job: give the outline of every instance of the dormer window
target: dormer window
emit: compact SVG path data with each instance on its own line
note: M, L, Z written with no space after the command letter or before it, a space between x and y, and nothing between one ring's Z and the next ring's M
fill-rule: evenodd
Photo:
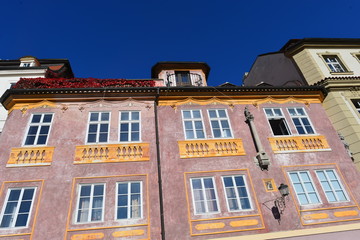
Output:
M22 62L21 67L30 67L31 65L31 63L29 62L25 62L27 63L23 63Z
M191 82L190 72L188 71L175 71L176 85L177 86L190 86L192 85Z
M31 67L40 66L40 65L39 61L34 57L28 56L26 57L24 57L20 58L20 67Z

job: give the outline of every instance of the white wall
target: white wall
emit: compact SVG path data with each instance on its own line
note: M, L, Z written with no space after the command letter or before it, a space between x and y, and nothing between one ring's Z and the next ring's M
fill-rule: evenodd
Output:
M46 69L22 69L18 70L6 70L0 71L0 96L10 87L12 83L16 83L20 78L33 78L44 77L46 72ZM0 131L1 133L6 119L7 117L7 110L4 109L2 105L0 107Z

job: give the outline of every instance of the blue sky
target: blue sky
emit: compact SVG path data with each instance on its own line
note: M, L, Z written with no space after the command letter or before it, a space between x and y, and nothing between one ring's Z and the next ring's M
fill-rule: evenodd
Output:
M17 59L28 54L40 58L65 58L69 59L76 77L115 78L124 78L131 79L150 78L151 68L158 61L199 61L206 62L212 67L207 84L214 86L227 82L241 84L242 75L249 70L257 55L279 50L289 39L311 37L340 38L360 38L358 10L360 6L360 2L355 0L326 0L313 0L293 1L275 0L271 1L257 0L248 1L236 0L184 0L180 1L164 0L64 0L60 1L46 0L1 0L0 9L2 21L0 35L1 50L0 59Z

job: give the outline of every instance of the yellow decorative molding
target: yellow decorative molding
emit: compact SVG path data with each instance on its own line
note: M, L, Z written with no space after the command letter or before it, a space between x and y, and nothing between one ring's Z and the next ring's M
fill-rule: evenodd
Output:
M252 220L248 220L232 221L230 222L230 226L233 227L237 227L250 226L257 225L259 223L258 220L254 219L250 219Z
M303 216L302 218L305 220L311 220L324 219L329 217L330 216L326 213L319 213L315 214L308 214Z
M96 145L90 145L76 146L74 164L92 163L113 162L141 161L147 161L150 159L149 152L149 143L131 143L127 144L118 144Z
M270 137L268 138L274 153L278 153L290 151L291 152L297 152L316 151L331 150L326 139L324 135L314 136L307 135L305 136L298 136L276 137Z
M234 156L245 155L245 152L242 141L241 139L213 139L209 140L203 139L205 140L196 140L178 141L178 143L180 154L180 158L186 158L207 157L230 156Z
M72 240L86 240L103 239L104 237L104 233L91 233L89 234L77 234L72 236L71 239Z
M201 230L216 229L224 228L225 227L225 223L219 222L221 223L214 223L202 224L198 224L194 227L198 230Z
M335 217L344 217L353 216L357 216L359 214L358 211L354 210L350 211L346 211L336 212L334 214Z
M55 147L23 147L21 148L12 148L11 150L10 157L7 163L7 167L28 166L49 165L51 164L54 151Z
M29 109L37 108L44 107L42 108L50 107L54 107L57 105L53 102L51 102L47 100L42 100L42 101L34 103L27 103L25 104L21 103L17 103L9 109L9 113L16 109L20 109L23 114Z
M319 94L313 94L307 93L309 94L300 95L296 97L282 94L281 96L267 96L265 97L261 95L253 96L246 95L242 96L231 96L231 99L227 96L226 100L220 97L186 97L180 100L178 96L176 99L160 99L159 104L161 106L171 106L174 108L179 105L190 105L195 104L200 105L219 104L223 104L231 106L242 104L250 104L256 106L260 104L267 103L301 103L305 104L316 103L321 103L323 99Z
M124 237L135 236L139 236L144 235L145 231L143 230L128 230L126 231L121 231L113 232L112 235L114 237Z

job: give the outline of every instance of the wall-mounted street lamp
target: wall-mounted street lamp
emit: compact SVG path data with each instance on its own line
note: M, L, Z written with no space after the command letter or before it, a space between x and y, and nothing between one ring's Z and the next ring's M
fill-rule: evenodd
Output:
M278 188L278 189L280 192L283 198L287 196L288 194L289 196L289 190L288 185L281 183L279 187Z
M275 219L278 220L279 224L280 224L281 219L281 215L285 209L286 206L285 201L286 196L290 195L289 194L289 189L288 185L281 183L278 189L281 195L282 196L275 198L277 199L267 201L267 202L263 203L267 208L271 210ZM274 201L274 205L271 209L265 204L268 202L271 202Z

